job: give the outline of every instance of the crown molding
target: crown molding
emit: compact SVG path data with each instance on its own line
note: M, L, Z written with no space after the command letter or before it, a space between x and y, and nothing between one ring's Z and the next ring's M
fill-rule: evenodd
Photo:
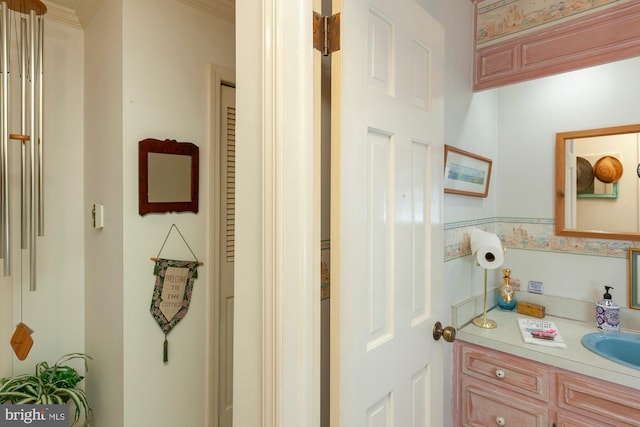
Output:
M44 1L47 8L47 12L45 16L47 20L51 20L67 25L78 28L82 28L80 21L75 11L73 10L48 1Z
M79 20L82 26L86 27L93 18L104 1L105 0L81 0L76 10Z
M49 1L44 0L47 10L47 18L64 24L79 28L85 28L93 18L104 1L105 0L80 0L76 10L65 7ZM176 0L179 2L187 5L206 13L232 23L235 23L235 2L232 0Z
M57 22L79 28L85 28L94 16L104 1L105 0L80 0L76 10L61 6L51 1L43 1L48 9L46 16L47 18Z
M206 13L217 17L229 22L234 23L235 21L235 2L231 0L216 0L212 1L198 0L176 0L182 3Z

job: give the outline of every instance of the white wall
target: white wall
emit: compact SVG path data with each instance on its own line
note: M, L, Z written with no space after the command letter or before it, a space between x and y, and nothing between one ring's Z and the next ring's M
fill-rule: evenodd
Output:
M236 141L251 141L236 147L237 165L236 196L236 212L255 212L255 215L245 215L236 219L236 224L243 224L236 231L236 263L243 257L248 260L261 259L264 237L262 232L263 212L252 204L261 199L263 185L262 156L256 149L266 137L261 133L266 119L261 116L261 99L252 100L252 95L261 93L265 84L261 78L261 70L254 72L256 58L261 58L263 47L260 42L264 30L261 16L256 13L238 13L236 22L237 56L236 80L237 84L237 110L244 112L237 116ZM263 272L266 267L257 263L254 268L243 268L235 270L235 319L242 319L242 324L235 320L234 329L234 424L248 426L261 425L263 414L262 390L255 386L255 378L265 378L262 369L262 357L257 356L263 347L262 339L264 327L256 327L263 321L262 306L263 290L257 291L264 281ZM257 2L249 0L236 0L236 10L250 10ZM237 399L238 394L244 398Z
M96 425L143 426L206 425L208 350L209 326L207 322L210 280L208 191L209 173L209 87L208 65L213 63L234 69L234 25L200 12L174 0L140 0L132 2L105 2L87 28L87 150L86 161L87 203L97 200L105 205L105 227L102 231L87 230L88 291L87 306L87 351L95 350L95 365L99 366L91 375L90 397L96 409ZM200 213L138 215L138 141L146 138L169 139L194 143L200 147ZM156 257L173 223L178 226L194 253L204 264L199 270L188 314L169 334L169 362L163 365L162 354L164 336L149 311L155 278L150 257ZM175 229L161 254L167 257L193 259Z
M85 136L84 141L85 223L85 329L86 352L94 358L86 382L87 392L97 425L124 426L124 379L123 302L125 291L123 284L123 206L122 99L122 1L117 0L103 3L98 13L85 29ZM92 203L104 204L104 229L93 230L90 212Z
M498 120L497 107L497 94L493 91L472 93L473 41L473 4L466 0L458 0L446 2L422 0L426 9L445 26L445 144L453 146L495 160L497 156ZM446 223L495 217L498 194L496 190L496 180L491 179L488 198L480 198L449 194L444 194L444 218ZM450 306L482 291L482 282L479 275L476 280L477 269L467 260L458 260L445 263L444 284L445 306Z
M640 111L637 100L640 96L640 80L636 77L640 64L640 57L634 58L505 87L497 90L499 124L497 185L496 189L499 194L497 214L504 217L554 218L555 190L555 133L569 131L640 123ZM519 277L524 284L531 280L544 279L546 293L594 302L602 297L604 283L615 287L614 298L621 304L627 305L627 259L526 251L517 250L509 254L513 277Z
M211 274L209 252L210 237L208 185L209 177L209 130L208 125L210 96L208 65L214 63L234 69L234 25L204 14L173 0L141 0L124 3L123 72L123 184L124 248L124 306L125 394L137 397L125 403L126 426L154 425L161 426L185 425L206 426L207 401L206 390L210 330L207 319ZM191 142L199 146L200 160L200 210L198 214L188 213L138 216L137 165L138 141L149 137ZM205 263L199 270L188 314L169 334L169 364L162 363L162 347L164 336L149 311L154 281L153 264L148 258L157 255L172 223L177 225L197 257ZM161 256L189 259L193 256L174 230ZM160 411L150 411L149 408L166 408Z

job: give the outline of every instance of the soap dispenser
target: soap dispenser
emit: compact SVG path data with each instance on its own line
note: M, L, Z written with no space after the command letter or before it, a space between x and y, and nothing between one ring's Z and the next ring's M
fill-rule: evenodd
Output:
M605 286L605 292L602 299L597 303L596 310L596 326L599 330L606 331L619 331L619 308L618 304L614 302L610 293L608 291L614 287L609 286Z
M515 290L511 285L510 280L511 269L503 269L503 283L499 290L497 297L497 304L502 310L511 311L516 307L517 304Z

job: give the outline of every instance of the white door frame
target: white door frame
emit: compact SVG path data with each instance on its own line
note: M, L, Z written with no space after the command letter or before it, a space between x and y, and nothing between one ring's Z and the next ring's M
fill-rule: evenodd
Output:
M234 426L293 427L319 425L319 366L320 260L318 188L317 181L319 159L314 154L313 113L313 91L312 4L298 0L236 0L237 162L236 237L234 362Z

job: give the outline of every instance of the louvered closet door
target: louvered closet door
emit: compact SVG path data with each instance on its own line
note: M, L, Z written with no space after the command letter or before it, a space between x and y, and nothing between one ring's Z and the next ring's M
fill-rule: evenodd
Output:
M221 85L221 168L221 233L220 292L220 310L219 329L221 346L220 351L219 419L219 427L232 427L233 411L233 341L234 297L234 251L235 227L235 88Z

